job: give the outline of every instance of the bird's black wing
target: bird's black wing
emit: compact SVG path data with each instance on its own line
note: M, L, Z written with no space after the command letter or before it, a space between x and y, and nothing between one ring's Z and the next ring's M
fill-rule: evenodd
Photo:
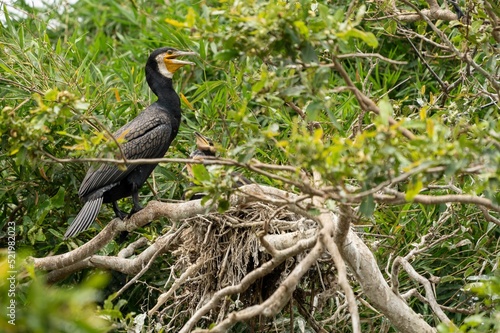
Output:
M163 120L155 118L148 119L145 117L138 117L117 131L113 136L117 137L126 133L124 137L126 141L122 146L123 153L127 159L158 158L162 158L171 142L172 126ZM79 196L82 198L95 193L99 196L124 178L137 167L137 164L128 165L125 170L120 170L117 166L109 164L104 164L96 169L91 168L82 182L79 191Z

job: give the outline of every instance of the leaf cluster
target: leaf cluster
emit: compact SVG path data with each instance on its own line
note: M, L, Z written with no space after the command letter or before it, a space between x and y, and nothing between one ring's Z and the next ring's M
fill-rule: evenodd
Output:
M437 237L457 232L455 236L431 248L412 265L421 272L441 277L438 301L452 308L470 302L494 314L494 310L484 299L474 300L469 292L462 292L468 278L492 273L498 265L498 228L486 221L478 208L467 205L424 205L411 202L417 194L448 195L457 187L460 193L483 196L499 204L500 123L498 115L498 90L487 76L498 77L498 60L488 16L478 0L468 11L472 24L440 21L435 24L459 52L471 52L472 60L489 75L477 70L440 44L443 39L424 21L409 23L385 18L385 4L318 1L263 2L119 1L103 0L98 3L86 1L34 9L21 2L15 5L25 13L24 17L12 12L10 6L3 6L4 19L0 31L0 178L0 221L16 221L19 246L33 248L36 256L65 252L97 232L93 228L80 240L62 241L63 232L80 207L76 193L88 165L52 162L49 156L60 158L99 157L120 158L118 143L109 135L154 100L144 80L143 67L150 50L167 45L199 52L195 67L180 69L174 81L183 102L183 124L168 157L187 157L194 148L193 130L213 138L221 156L250 164L254 158L262 162L293 167L297 172L277 171L279 179L241 169L196 167L195 180L180 176L183 165L161 164L140 196L146 202L153 198L180 199L191 181L196 183L192 191L203 191L224 205L235 184L234 170L255 181L300 192L294 184L303 181L304 173L320 172L324 185L342 194L363 196L359 208L364 226L356 229L373 248L382 268L395 255L406 255L422 236L432 231ZM142 299L151 286L138 285L114 305L109 300L104 306L112 320L132 326L129 314L150 301ZM404 193L408 202L398 206L376 203L370 190L405 173L409 176L392 187ZM371 98L381 111L377 116L362 107L333 64L336 56L358 89ZM138 232L152 239L161 232L161 226L155 224ZM434 324L429 308L414 300L411 305ZM145 276L153 287L164 285L164 278L153 273ZM113 215L110 209L104 209L98 220L107 221ZM126 245L115 243L104 251L113 254ZM416 137L410 140L401 134L400 128L409 129ZM459 323L467 317L457 312L449 315ZM157 265L160 272L169 268L168 258ZM365 308L362 315L370 319L377 314ZM359 55L377 53L387 60ZM401 288L415 287L410 281L404 281ZM66 282L71 285L81 279L79 275ZM452 217L443 221L444 213L452 211Z

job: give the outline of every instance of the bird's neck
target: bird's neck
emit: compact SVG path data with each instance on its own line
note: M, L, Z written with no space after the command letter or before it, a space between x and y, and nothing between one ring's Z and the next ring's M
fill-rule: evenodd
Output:
M150 87L153 92L158 98L158 103L167 107L171 110L180 110L180 101L179 97L173 88L172 79L164 76L157 72L151 72L147 74L146 78Z

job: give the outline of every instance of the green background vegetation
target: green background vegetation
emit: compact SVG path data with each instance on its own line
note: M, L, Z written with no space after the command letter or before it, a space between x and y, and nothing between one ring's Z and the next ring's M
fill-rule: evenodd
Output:
M498 102L499 92L485 76L437 46L414 39L413 43L428 56L427 62L438 77L452 87L446 92L401 32L400 27L434 38L434 33L425 22L400 23L383 17L383 4L371 2L258 1L238 2L80 0L75 3L33 9L19 1L14 6L24 14L20 18L7 4L2 7L5 19L0 28L0 238L7 239L6 221L15 221L17 258L21 264L25 251L36 258L66 252L83 244L100 230L98 225L73 240L63 241L64 231L81 206L76 192L88 166L80 163L54 163L50 158L116 157L116 145L104 135L131 120L154 99L144 79L144 64L151 50L165 45L200 53L195 66L185 66L173 77L176 90L183 95L183 119L180 131L167 156L185 159L194 148L193 131L200 131L218 143L219 155L247 163L254 157L263 163L296 166L297 175L282 174L291 180L301 182L300 169L320 171L327 186L353 184L366 191L401 173L420 167L440 167L439 172L418 172L397 187L410 199L424 189L454 184L463 194L482 195L499 205L500 120ZM439 303L451 307L477 307L477 314L446 312L454 322L475 332L500 330L498 323L499 293L499 227L487 221L481 211L474 205L446 204L378 205L369 194L359 206L367 228L358 228L367 244L371 245L382 270L393 256L406 255L431 229L437 235L455 234L412 262L417 272L442 278L436 289ZM20 266L17 289L18 311L16 332L102 332L106 326L122 333L134 325L134 316L153 306L159 293L145 284L137 284L117 299L110 297L128 278L120 274L83 271L56 285L45 286L43 274ZM498 77L498 46L492 38L485 12L475 9L469 29L457 21L438 21L438 27L461 52L474 49L473 59L489 74ZM180 199L190 179L180 176L183 164L162 163L140 195L143 203L156 199ZM332 66L332 55L373 52L406 64L395 64L375 58L351 57L341 61L356 86L380 106L380 116L363 112L355 98ZM115 254L138 236L156 237L169 222L162 220L133 233L127 242L112 242L101 254ZM224 196L231 186L229 167L215 175L208 189L213 197ZM141 278L151 286L163 286L168 258ZM378 331L387 324L368 307L360 307L361 318L375 318L362 324L367 331ZM239 170L258 182L297 192L301 189L285 182ZM433 326L439 325L428 306L412 298L409 304ZM409 140L387 121L389 116L401 121L400 125L412 130L417 139ZM98 218L104 223L112 218L112 209L105 207ZM2 309L7 302L3 274L0 283ZM307 113L304 120L290 106L291 102ZM402 289L410 289L413 283L402 275ZM311 133L307 125L316 122L322 128ZM444 187L432 194L443 195L453 193ZM2 330L13 331L1 315ZM465 172L473 166L483 167L476 173ZM449 210L454 214L443 220L442 212ZM128 200L120 205L130 210ZM471 293L466 286L475 281Z

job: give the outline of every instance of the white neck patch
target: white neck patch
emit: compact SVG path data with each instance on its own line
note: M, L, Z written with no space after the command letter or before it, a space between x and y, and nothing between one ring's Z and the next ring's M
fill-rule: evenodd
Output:
M164 61L164 54L159 54L155 59L158 65L158 68L161 75L168 78L172 79L173 75L167 68Z

